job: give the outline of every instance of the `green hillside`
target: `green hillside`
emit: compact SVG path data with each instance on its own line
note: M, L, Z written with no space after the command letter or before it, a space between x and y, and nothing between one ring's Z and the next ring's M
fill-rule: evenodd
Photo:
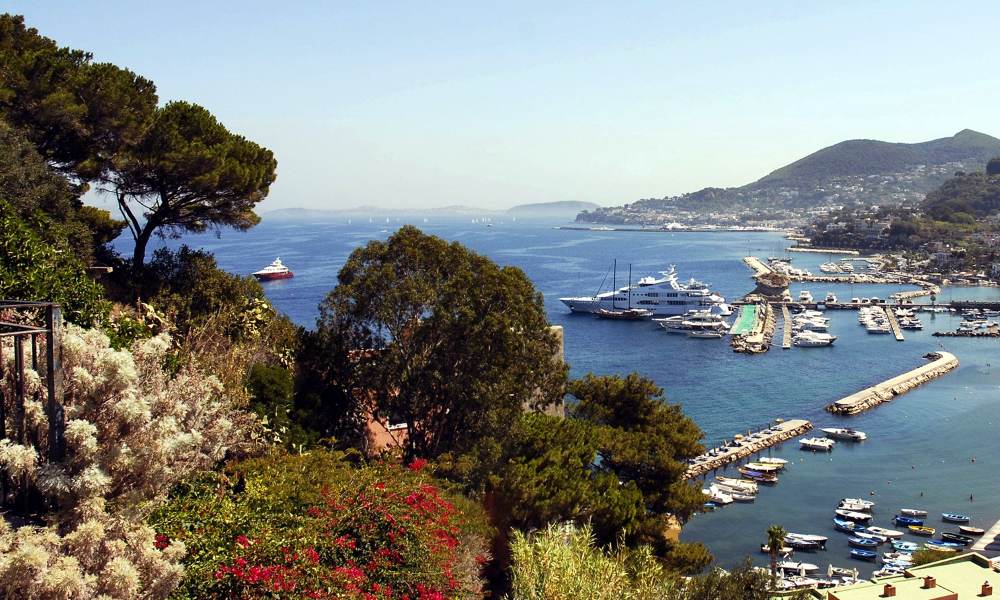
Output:
M951 162L968 161L984 163L991 158L1000 154L1000 139L968 129L964 129L951 137L916 143L893 143L874 140L849 140L827 147L774 171L757 182L757 184L785 184L819 180L830 177L857 175L861 176L900 172L917 165L938 165Z

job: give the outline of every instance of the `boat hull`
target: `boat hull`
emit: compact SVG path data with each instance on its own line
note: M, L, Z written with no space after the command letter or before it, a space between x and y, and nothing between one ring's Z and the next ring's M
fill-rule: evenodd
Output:
M283 273L272 273L258 274L256 273L252 275L259 281L268 281L286 279L292 278L294 275L292 271L288 271Z

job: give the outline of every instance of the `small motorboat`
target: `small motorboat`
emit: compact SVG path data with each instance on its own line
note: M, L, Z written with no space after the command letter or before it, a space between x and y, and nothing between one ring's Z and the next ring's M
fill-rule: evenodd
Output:
M942 540L949 542L957 543L966 546L971 544L976 540L972 537L958 533L948 532L942 532L941 535Z
M872 501L858 498L844 498L839 502L844 503L849 503L863 505L866 511L871 511L875 507L876 503Z
M747 468L751 469L765 473L774 473L782 469L784 465L775 465L766 463L756 462L751 462L744 465Z
M633 308L622 310L601 308L593 312L596 316L603 319L620 320L643 320L651 317L653 313L651 310L639 308Z
M862 548L876 548L880 543L876 540L857 537L852 537L848 539L848 543L850 546Z
M942 513L942 520L947 522L958 523L967 523L971 520L969 516L961 514L953 513Z
M791 538L803 540L810 542L814 542L824 547L829 538L826 536L809 534L791 533L786 533L786 539Z
M980 536L984 534L985 530L981 528L964 525L958 527L961 533L972 536Z
M863 539L874 540L879 544L887 542L888 538L879 534L871 533L868 528L867 528L856 530L854 536Z
M835 514L844 519L856 522L867 522L872 519L872 515L855 511L840 509L835 510Z
M804 570L806 572L813 572L818 571L819 568L816 564L793 561L784 560L777 563L777 568L782 570L796 572L800 572Z
M815 438L804 438L800 440L801 448L814 451L831 451L835 443L833 439L813 437Z
M941 552L956 552L962 548L962 546L958 544L945 543L941 542L932 542L934 541L923 544L926 549Z
M765 473L744 467L740 466L738 470L743 476L756 482L771 484L779 482L776 474L770 473Z
M867 512L871 510L870 507L864 504L848 501L843 499L838 506L837 508L852 511Z
M791 554L794 550L792 547L785 546L781 548L780 547L779 552L782 556L786 556ZM762 553L769 554L771 550L767 544L762 544L760 548Z
M890 544L892 544L893 549L901 552L915 552L919 549L919 545L913 542L905 541L894 541Z
M891 566L887 566L883 568L873 572L872 575L875 578L894 577L899 576L904 574L905 569L899 567Z
M762 457L755 462L772 465L776 465L782 468L787 465L789 461L785 459L774 457Z
M833 519L835 529L844 532L849 533L853 533L860 528L863 529L863 526L859 525L852 521L838 518Z
M925 517L928 515L927 511L919 509L903 508L899 510L899 514L906 516L913 517Z
M691 331L687 334L689 338L702 339L721 339L724 334L718 331L704 330L699 331Z
M753 481L744 479L733 478L722 476L716 476L716 480L719 485L725 486L731 489L739 489L746 493L757 493L758 489L757 483Z
M733 501L741 503L751 503L755 501L756 495L751 494L747 494L735 491L731 491L729 494Z
M838 567L830 565L827 572L829 577L854 578L856 571L855 569L843 567Z
M912 563L912 553L900 552L887 552L882 555L883 562L887 562L891 561L897 563Z
M821 549L823 547L819 542L795 538L786 537L784 542L787 546L797 550L812 551Z
M904 526L922 526L924 523L923 519L918 518L910 516L897 515L894 520L897 525Z
M929 537L934 535L936 529L921 525L910 525L908 528L911 533L915 535L927 536Z
M859 548L852 548L850 551L850 556L857 559L861 560L874 561L877 556L877 552L865 549Z
M867 527L866 532L873 534L880 535L888 539L897 539L901 538L904 534L903 532L880 527L877 526Z
M824 428L820 429L830 438L852 441L863 441L867 439L867 433L848 428Z

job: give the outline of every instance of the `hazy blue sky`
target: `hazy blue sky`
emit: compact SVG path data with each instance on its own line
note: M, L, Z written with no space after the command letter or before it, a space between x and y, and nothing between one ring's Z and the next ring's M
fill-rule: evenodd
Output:
M97 60L124 65L156 81L161 100L187 99L208 107L230 128L276 151L280 176L262 210L292 206L341 208L368 204L397 207L460 204L499 208L523 202L575 199L610 204L716 186L741 185L818 148L852 137L914 142L948 136L966 127L1000 135L1000 74L996 60L1000 3L994 2L528 2L278 2L33 1L5 2L5 10L26 15L28 23L62 44L93 51Z

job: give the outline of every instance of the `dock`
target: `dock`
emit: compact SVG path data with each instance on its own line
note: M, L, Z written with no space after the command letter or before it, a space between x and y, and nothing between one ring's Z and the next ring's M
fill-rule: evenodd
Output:
M948 352L941 351L928 354L923 358L930 358L930 362L918 368L871 387L862 390L826 406L827 411L835 414L846 415L853 415L862 412L905 393L956 368L959 364L958 358Z
M970 547L971 552L977 552L988 555L993 555L1000 554L1000 540L996 539L1000 536L1000 521L997 521L991 528L987 530L985 534Z
M782 349L790 349L792 342L792 325L790 313L787 304L782 304L783 326L783 334Z
M772 431L768 433L760 432L754 433L720 449L721 453L702 462L690 466L686 473L686 479L693 479L731 463L747 457L809 431L813 426L810 421L801 419L794 419L783 421L774 426Z
M891 330L896 340L901 342L904 341L904 337L901 331L900 327L896 318L894 309L890 307L886 307L884 310Z
M743 259L746 265L751 269L755 278L773 272L773 269L758 258L753 256L748 256Z
M786 251L791 252L813 253L826 254L831 254L856 256L860 255L860 252L856 250L840 249L824 248L810 247L793 246L786 248Z

